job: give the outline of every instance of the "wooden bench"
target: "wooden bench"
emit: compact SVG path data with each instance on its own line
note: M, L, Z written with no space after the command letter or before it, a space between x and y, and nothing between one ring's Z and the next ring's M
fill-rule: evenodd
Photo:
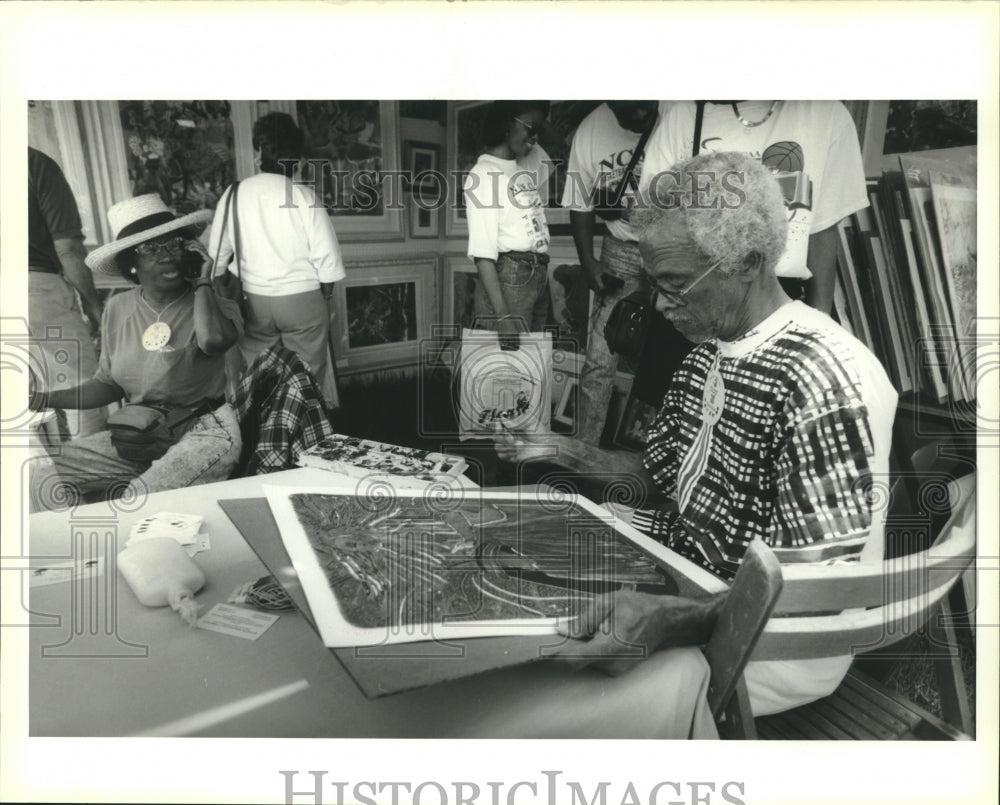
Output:
M974 731L957 652L947 595L975 559L975 474L952 482L952 513L929 550L875 564L807 565L779 565L772 552L760 543L752 545L732 585L728 599L705 652L713 672L708 700L723 737L787 739L965 739ZM742 674L748 660L797 659L858 655L895 643L924 629L935 647L946 650L934 660L945 719L939 719L881 684L853 669L838 689L828 697L784 713L755 720L752 716Z

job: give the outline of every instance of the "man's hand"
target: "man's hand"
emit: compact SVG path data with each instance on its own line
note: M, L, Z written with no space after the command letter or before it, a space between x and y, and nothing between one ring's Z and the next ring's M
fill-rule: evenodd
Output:
M725 595L702 600L666 595L655 595L630 591L619 591L595 597L585 605L581 613L558 630L571 640L555 655L577 669L591 665L611 675L618 675L630 669L659 649L676 646L697 645L707 642Z
M598 295L605 293L606 289L602 280L605 270L603 263L592 256L588 256L581 259L589 289Z
M558 443L563 437L553 434L538 435L520 434L507 430L502 422L498 422L496 434L493 438L495 449L499 458L512 463L518 463L531 460L550 459L554 458L559 452Z

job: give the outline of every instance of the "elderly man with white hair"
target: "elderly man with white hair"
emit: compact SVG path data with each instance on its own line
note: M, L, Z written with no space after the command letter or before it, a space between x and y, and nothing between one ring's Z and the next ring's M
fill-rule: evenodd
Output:
M687 339L698 342L674 377L641 455L607 451L560 436L501 439L499 453L512 461L543 457L582 472L624 473L645 479L648 489L666 496L668 504L627 512L633 526L725 580L732 579L751 540L764 540L784 563L882 560L883 516L866 493L873 476L886 474L897 395L881 365L868 349L826 315L786 296L774 273L785 247L787 223L781 190L769 169L750 156L718 151L690 159L650 179L648 190L632 217L646 271L658 292L656 307ZM569 630L574 638L563 651L565 658L620 674L638 661L618 655L624 642L646 645L646 655L667 647L699 644L708 638L724 595L698 600L625 591L595 599ZM750 663L745 678L755 715L774 713L830 694L846 674L851 657L791 662ZM614 630L596 628L609 617L614 619Z

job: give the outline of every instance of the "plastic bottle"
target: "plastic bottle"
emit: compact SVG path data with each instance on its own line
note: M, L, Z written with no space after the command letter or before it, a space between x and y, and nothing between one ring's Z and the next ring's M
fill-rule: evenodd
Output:
M140 603L150 607L171 606L190 626L195 624L199 607L193 596L205 585L206 578L203 572L192 560L178 543L173 538L153 538L130 543L118 556L118 568Z

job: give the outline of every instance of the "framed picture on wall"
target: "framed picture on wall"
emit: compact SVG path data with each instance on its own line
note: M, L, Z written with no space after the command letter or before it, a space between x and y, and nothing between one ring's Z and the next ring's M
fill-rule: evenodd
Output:
M420 342L428 337L436 317L436 289L437 259L434 255L412 259L378 262L347 262L347 278L335 285L333 327L333 338L338 372L345 375L377 369L416 363L419 359Z
M428 191L439 192L439 183L432 175L440 172L440 146L433 143L408 140L403 143L403 168L405 175L403 187L405 191L412 192L413 188L411 181Z
M444 258L444 266L442 274L442 299L440 324L457 326L460 334L460 328L473 328L474 318L473 296L480 281L477 269L471 260L466 255L449 255Z
M449 102L447 124L447 148L449 195L447 206L446 232L449 237L468 234L463 191L465 177L476 162L483 149L482 140L483 125L490 101L469 101L465 102Z
M400 170L398 104L394 101L359 100L299 100L294 102L297 121L304 134L306 155L312 175L303 178L313 180L333 221L339 239L344 240L402 239L403 235L403 206L394 188L391 192L384 174Z
M440 210L432 201L426 197L420 188L415 188L408 202L409 232L411 238L438 238L440 230Z

